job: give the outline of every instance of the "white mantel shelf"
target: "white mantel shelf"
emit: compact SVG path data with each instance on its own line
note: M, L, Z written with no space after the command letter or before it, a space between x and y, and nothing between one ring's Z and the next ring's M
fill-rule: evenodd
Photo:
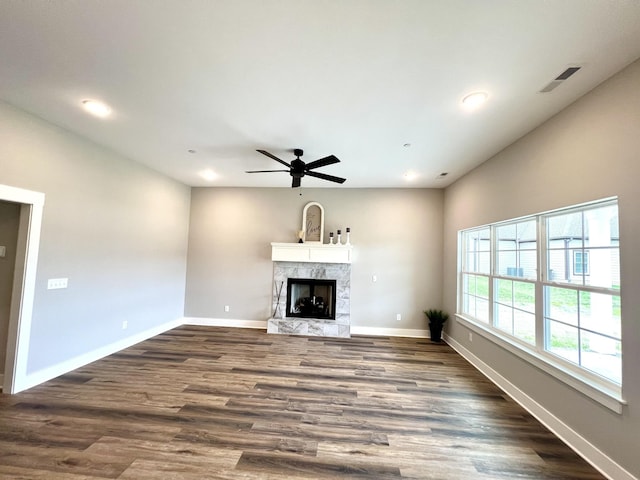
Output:
M346 263L350 264L352 261L352 245L341 245L302 243L282 243L272 242L272 261L299 262L328 263Z

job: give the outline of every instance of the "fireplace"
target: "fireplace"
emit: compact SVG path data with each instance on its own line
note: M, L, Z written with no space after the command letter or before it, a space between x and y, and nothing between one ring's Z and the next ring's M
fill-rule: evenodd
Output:
M335 320L336 291L336 280L330 280L308 279L288 278L287 283L286 317L326 319Z
M350 308L351 259L352 245L300 243L272 243L273 276L272 291L272 314L267 323L267 333L279 334L318 336L349 338L351 321Z

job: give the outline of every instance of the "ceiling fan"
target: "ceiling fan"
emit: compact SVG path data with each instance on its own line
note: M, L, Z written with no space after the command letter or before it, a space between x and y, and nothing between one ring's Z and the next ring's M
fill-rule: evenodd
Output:
M293 152L296 157L290 164L286 162L266 151L257 149L256 151L275 160L289 168L288 170L262 170L246 171L246 173L284 172L288 172L292 178L292 188L300 187L301 183L301 178L307 175L329 181L342 184L347 179L313 171L314 169L341 162L338 158L333 155L327 156L309 163L306 163L299 158L303 155L303 149L294 149Z

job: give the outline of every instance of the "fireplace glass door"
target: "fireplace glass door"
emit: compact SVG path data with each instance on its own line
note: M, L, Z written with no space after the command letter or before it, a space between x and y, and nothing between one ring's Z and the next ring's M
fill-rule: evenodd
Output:
M287 282L287 300L286 311L288 317L296 317L326 319L335 319L335 308L336 300L335 296L336 286L336 280L300 279L289 278Z

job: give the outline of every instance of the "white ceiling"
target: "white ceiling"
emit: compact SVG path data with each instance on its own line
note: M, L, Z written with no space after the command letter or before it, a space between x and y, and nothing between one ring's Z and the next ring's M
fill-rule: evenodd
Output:
M340 164L323 167L320 172L348 178L343 187L443 187L522 136L640 56L640 1L630 0L82 0L0 0L0 99L193 186L290 186L291 178L285 173L245 174L246 169L279 169L281 165L254 150L265 149L287 161L293 160L292 148L304 148L306 162L332 154L342 159ZM85 98L98 98L110 104L114 114L103 120L90 117L78 107ZM489 101L475 112L464 111L459 100L466 94L480 89L489 93ZM549 94L537 92L572 64L584 68ZM336 187L331 183L305 176L302 187ZM208 167L219 176L209 183L197 175ZM410 183L403 175L411 169L418 177ZM435 179L441 172L450 172L446 179Z

